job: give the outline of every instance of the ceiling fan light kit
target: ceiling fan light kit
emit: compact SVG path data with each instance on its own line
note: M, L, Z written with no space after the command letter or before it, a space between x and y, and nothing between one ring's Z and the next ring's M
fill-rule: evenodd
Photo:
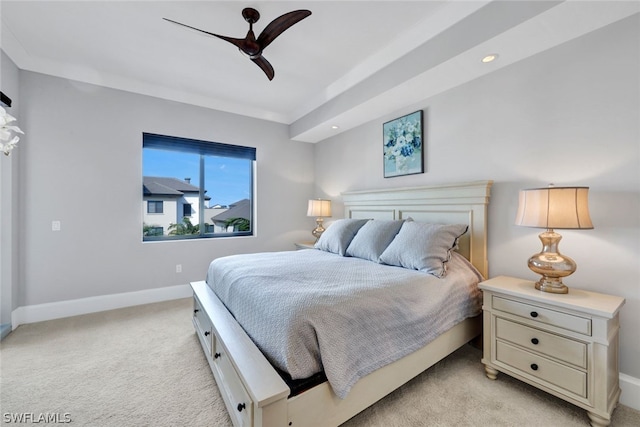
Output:
M252 8L245 8L242 12L243 17L250 27L248 32L244 39L234 38L220 35L193 27L167 18L162 19L224 40L236 46L240 51L246 55L263 70L269 80L273 80L275 73L273 67L262 55L264 49L286 30L303 19L311 15L311 11L307 10L297 10L289 12L275 19L267 25L256 39L253 29L253 24L257 22L260 18L259 12Z

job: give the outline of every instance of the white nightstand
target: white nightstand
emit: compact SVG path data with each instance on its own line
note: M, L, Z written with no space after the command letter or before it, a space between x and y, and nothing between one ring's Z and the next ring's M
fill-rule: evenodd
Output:
M501 276L482 282L479 286L484 292L483 315L483 342L484 352L482 362L490 379L496 379L498 372L502 372L525 382L587 410L592 426L606 426L610 424L611 414L620 396L618 358L619 310L625 302L624 298L570 288L569 294L555 294L538 291L534 287L534 282L510 277Z
M315 249L314 244L315 246L315 242L299 242L295 243L296 250L309 249Z

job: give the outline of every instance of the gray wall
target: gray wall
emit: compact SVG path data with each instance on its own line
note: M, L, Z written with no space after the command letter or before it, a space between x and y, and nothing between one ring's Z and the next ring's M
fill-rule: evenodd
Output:
M292 250L295 242L309 237L314 222L305 216L307 199L314 197L313 145L289 141L286 125L245 117L25 71L20 72L20 93L22 104L21 123L29 141L20 148L20 268L21 282L18 306L24 306L179 285L204 279L209 262L214 258L230 254L259 251ZM257 147L256 221L257 233L255 237L142 243L142 132L147 132ZM61 220L61 232L51 231L51 220ZM182 273L175 273L175 264L182 264Z
M489 275L511 275L535 280L536 276L527 268L526 259L542 248L537 236L542 230L513 226L519 189L546 185L551 182L560 185L583 185L591 187L589 203L595 230L563 230L560 250L577 261L578 271L564 281L568 286L626 297L626 304L621 311L621 372L640 378L638 327L640 323L640 135L639 39L637 20L634 16L424 101L317 144L315 154L317 192L335 199L345 190L415 186L441 183L490 179L495 180L489 210ZM426 174L384 179L382 168L382 123L418 109L425 110Z

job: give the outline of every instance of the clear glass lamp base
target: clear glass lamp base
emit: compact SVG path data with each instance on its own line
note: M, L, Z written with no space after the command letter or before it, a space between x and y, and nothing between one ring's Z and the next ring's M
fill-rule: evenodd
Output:
M540 291L554 293L563 294L567 294L569 290L567 286L562 283L561 279L557 279L557 281L553 280L548 280L553 278L542 277L539 281L535 283L535 288Z
M570 275L574 273L577 267L575 262L570 258L559 253L558 250L558 244L562 236L552 230L548 230L538 235L544 247L541 252L529 258L528 263L529 268L542 276L539 281L535 283L535 288L541 291L553 293L564 294L568 293L568 287L562 283L562 278Z
M317 218L316 221L316 228L312 231L312 235L316 238L315 242L317 242L322 234L325 230L323 226L323 218Z

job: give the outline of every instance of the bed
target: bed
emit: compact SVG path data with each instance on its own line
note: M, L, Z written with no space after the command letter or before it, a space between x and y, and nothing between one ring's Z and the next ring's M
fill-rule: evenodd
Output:
M191 283L194 294L194 327L234 425L262 427L283 426L338 426L479 335L482 327L480 310L467 307L461 313L442 315L449 318L435 333L410 335L413 347L404 350L393 358L381 357L372 362L367 359L365 367L348 365L353 358L344 343L359 333L354 329L347 337L323 333L313 328L324 321L329 330L342 331L337 314L326 315L327 310L308 309L298 316L293 314L307 300L325 301L320 293L297 297L307 287L311 293L321 283L331 283L337 271L348 271L340 264L347 261L353 278L369 275L381 278L402 277L405 291L393 290L404 312L419 312L406 295L412 295L418 287L410 288L418 271L393 265L393 251L382 251L385 265L349 252L348 244L342 248L309 249L287 253L254 254L250 270L242 271L241 266L248 263L248 254L213 261L207 274L207 281ZM334 223L356 228L355 235L374 224L401 223L397 233L386 246L390 249L402 234L410 236L408 222L413 227L436 224L456 235L457 252L435 264L440 284L454 283L460 264L471 264L475 272L487 278L487 209L492 181L481 181L433 186L342 193L345 218ZM368 302L361 308L353 304L363 295L387 301L390 296L379 294L384 286L372 285L364 279L355 292L358 298L349 300L349 315L342 322L356 323L360 312L376 304ZM399 333L375 326L362 334L367 337L380 333L380 340L373 340L355 351L374 354L376 344L381 346L380 353L387 354L389 348L399 348L393 340ZM276 291L290 281L285 290L288 296L262 306L249 304L256 288ZM300 333L307 339L284 345L278 344L295 338L296 334L285 332L278 320L290 316L307 329ZM443 293L435 306L448 307L457 304ZM343 343L343 351L320 351L334 343ZM336 368L346 364L348 373L357 371L359 375L346 377ZM270 330L261 318L258 312L278 325ZM273 270L288 270L293 273L277 279ZM305 266L314 264L322 267L307 275ZM330 246L336 241L324 235L320 242ZM318 356L320 369L313 365L312 356ZM457 230L461 225L467 231L458 238ZM294 348L294 352L278 351L282 348ZM310 343L317 342L323 344L316 349ZM403 331L410 331L410 327L400 325ZM324 293L341 293L332 289ZM415 324L415 319L410 319L408 324ZM392 323L389 317L383 324ZM224 286L225 281L235 285Z

